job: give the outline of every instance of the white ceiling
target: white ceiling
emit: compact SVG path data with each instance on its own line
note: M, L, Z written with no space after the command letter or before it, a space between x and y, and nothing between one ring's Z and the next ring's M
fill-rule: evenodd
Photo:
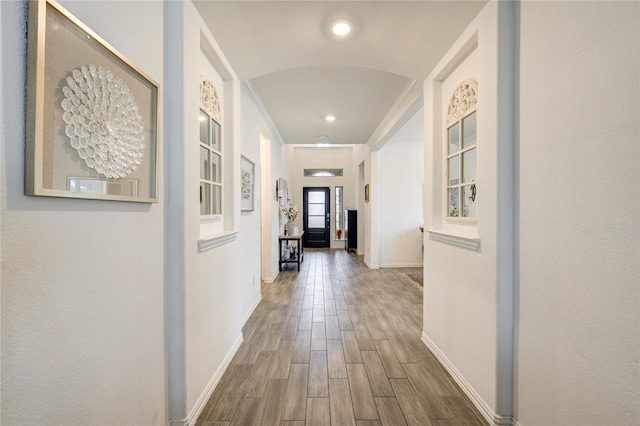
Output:
M424 79L487 2L483 1L218 1L192 0L239 78L249 84L261 100L285 143L297 144L320 143L351 144L365 143L374 144L392 133L396 122L420 96ZM344 40L331 35L331 22L339 17L352 22L352 31ZM335 122L329 123L323 119L328 113L336 116Z

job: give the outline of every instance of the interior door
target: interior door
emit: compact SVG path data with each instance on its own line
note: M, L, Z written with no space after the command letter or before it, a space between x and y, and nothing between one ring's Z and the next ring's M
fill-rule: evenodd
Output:
M303 225L305 232L303 237L304 247L324 248L330 247L330 188L326 187L318 188L303 188Z

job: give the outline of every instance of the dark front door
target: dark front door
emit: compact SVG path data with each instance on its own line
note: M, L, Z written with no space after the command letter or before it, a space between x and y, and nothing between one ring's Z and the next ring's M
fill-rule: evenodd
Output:
M323 188L303 188L303 201L304 205L303 218L303 224L305 232L303 238L305 247L312 247L319 248L330 247L330 190L327 186Z

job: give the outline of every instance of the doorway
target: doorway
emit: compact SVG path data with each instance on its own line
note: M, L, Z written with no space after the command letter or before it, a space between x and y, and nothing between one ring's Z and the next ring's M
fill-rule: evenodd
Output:
M305 247L320 248L326 248L330 247L330 227L331 223L330 216L330 187L305 187L303 190L303 227L305 231L303 238L303 243Z

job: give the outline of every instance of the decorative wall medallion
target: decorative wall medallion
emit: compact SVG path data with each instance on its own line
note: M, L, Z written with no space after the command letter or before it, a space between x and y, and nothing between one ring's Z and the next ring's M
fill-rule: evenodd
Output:
M72 71L72 76L67 77L67 85L62 88L64 98L61 103L63 114L63 119L66 124L65 133L70 139L70 143L87 166L105 177L117 179L127 176L141 164L145 147L144 127L137 103L125 83L110 71L92 64Z
M221 118L221 113L218 95L216 90L214 86L211 81L204 79L206 80L202 80L200 87L200 103L203 109L215 120L220 124Z
M447 126L449 126L477 109L478 83L473 80L465 80L457 86L449 102L447 118Z

